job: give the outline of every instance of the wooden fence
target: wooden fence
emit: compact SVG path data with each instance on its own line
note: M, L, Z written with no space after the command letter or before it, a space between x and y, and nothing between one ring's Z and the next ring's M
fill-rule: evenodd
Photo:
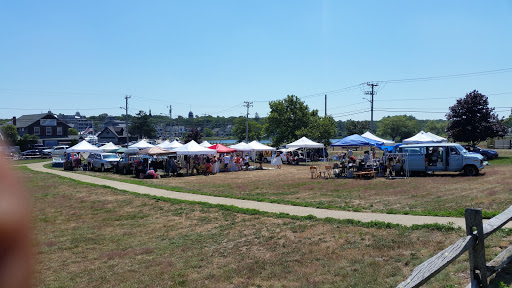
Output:
M495 258L486 264L485 253L484 239L508 223L512 218L512 205L507 210L489 220L483 226L481 210L469 208L465 210L466 230L466 237L461 238L455 243L421 264L415 268L408 278L397 286L397 288L406 288L419 287L428 281L454 261L465 252L468 251L471 282L466 288L483 287L488 287L488 277L492 275L505 266L512 258L512 247L507 248Z

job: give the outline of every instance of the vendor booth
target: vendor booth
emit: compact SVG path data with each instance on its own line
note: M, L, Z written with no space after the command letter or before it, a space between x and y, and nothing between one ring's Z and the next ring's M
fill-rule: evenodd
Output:
M303 137L293 142L285 145L286 148L302 148L304 153L304 157L306 162L311 161L311 160L307 158L307 155L305 150L308 148L325 148L324 144L315 142L311 140L306 137Z
M202 147L193 140L182 146L175 149L174 150L178 155L187 156L186 162L185 164L187 171L187 175L189 175L190 165L190 156L197 155L212 155L217 153L217 151L212 149Z

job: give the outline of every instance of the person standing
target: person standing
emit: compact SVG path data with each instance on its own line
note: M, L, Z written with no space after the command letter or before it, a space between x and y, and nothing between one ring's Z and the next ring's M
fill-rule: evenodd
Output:
M278 166L275 168L280 169L281 169L282 164L282 160L281 156L279 152L278 151L273 159L272 158L271 165L274 166Z

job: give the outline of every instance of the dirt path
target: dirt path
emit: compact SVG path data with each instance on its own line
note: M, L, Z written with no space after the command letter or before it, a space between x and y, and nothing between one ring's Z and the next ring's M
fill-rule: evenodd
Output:
M416 224L424 224L433 223L446 224L453 223L457 226L465 228L465 218L445 217L419 216L356 212L322 209L287 205L236 199L227 198L177 192L110 180L58 170L44 168L43 165L49 162L41 162L39 163L27 164L26 166L33 170L57 175L85 182L108 186L119 189L144 194L191 201L204 202L215 204L233 205L242 208L246 208L275 213L286 213L300 216L313 215L319 218L324 218L329 217L339 219L352 219L365 222L374 221L382 221L410 226ZM505 227L512 228L512 224L508 223Z

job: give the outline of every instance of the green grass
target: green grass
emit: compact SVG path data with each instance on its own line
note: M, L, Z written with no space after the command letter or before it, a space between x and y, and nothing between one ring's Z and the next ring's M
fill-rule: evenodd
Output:
M236 286L241 287L374 287L378 281L380 287L394 287L403 280L412 269L465 234L462 230L449 225L417 225L410 227L377 221L365 222L329 218L321 219L311 216L295 216L283 213L278 214L231 206L187 201L134 193L105 186L87 183L52 174L33 171L25 167L20 167L34 198L35 221L39 263L36 269L38 287L82 286L84 282L91 286L160 287ZM467 256L464 255L428 283L424 287L463 287L467 281ZM488 247L497 247L512 234L511 229L501 229L485 241ZM500 251L493 250L493 255Z
M68 178L61 176L43 172L33 171L29 168L25 166L19 168L34 173L50 174L60 179L89 186L96 187L106 188L111 190L149 198L155 200L173 203L174 204L181 204L185 203L190 204L197 204L203 207L220 209L221 210L250 215L260 215L270 217L294 219L292 220L309 221L314 220L334 224L355 226L368 228L395 229L415 230L422 229L426 229L444 231L455 231L461 229L453 225L437 224L425 224L408 226L380 221L374 221L366 222L350 219L318 218L312 215L303 216L293 215L286 213L275 213L257 210L258 209L242 208L233 205L215 204L197 201L193 201L169 198L160 196L156 196L148 194L143 194L114 188L107 185L101 185L90 183ZM126 218L135 217L140 217L145 218L145 215L132 215L130 216L121 216ZM131 183L133 180L135 184L141 180L134 179L130 181L121 181L124 182ZM116 221L116 219L109 219L112 221Z
M27 159L25 160L13 160L11 163L14 165L23 165L27 164L36 163L52 161L51 159ZM51 163L50 166L51 168Z
M499 156L498 158L491 160L487 161L492 165L512 165L512 156Z
M277 198L268 198L263 195L255 196L242 196L234 194L226 194L202 192L175 186L160 185L152 183L147 180L131 178L123 179L118 179L110 177L103 173L97 173L94 177L148 187L172 191L226 198L245 200L288 205L303 207L338 210L346 211L359 212L367 211L367 212L403 215L431 216L442 217L464 217L465 213L465 208L461 208L452 210L437 211L429 210L421 210L421 211L406 209L377 209L370 207L355 207L349 204L341 205L334 205L320 201L310 202L289 200ZM489 211L483 210L482 215L484 219L489 219L501 213L503 211ZM303 183L288 184L284 189L288 190L299 187L304 186ZM62 170L62 168L57 168L51 167L51 164L44 164L45 168ZM280 192L279 195L287 195L293 192ZM222 184L226 189L231 187L227 184ZM318 185L322 185L321 181L313 184Z

